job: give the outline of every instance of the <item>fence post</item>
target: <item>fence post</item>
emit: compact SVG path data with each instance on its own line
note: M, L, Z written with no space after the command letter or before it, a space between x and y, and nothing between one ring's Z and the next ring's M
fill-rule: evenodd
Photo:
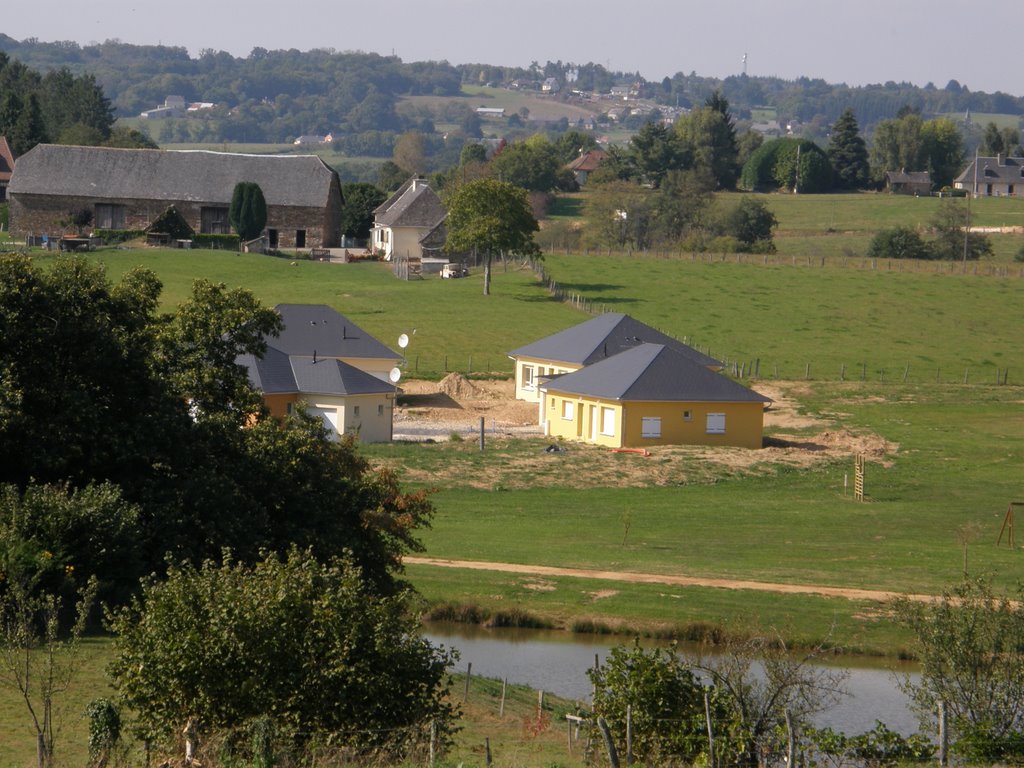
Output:
M632 748L633 744L632 723L632 704L627 705L626 718L626 765L631 767L633 760L633 752Z
M464 694L464 702L468 699L468 695L470 686L472 665L470 661L467 665L467 669L465 685Z
M938 703L938 726L939 730L938 737L938 761L940 766L946 766L948 758L948 740L946 704L941 699Z
M598 725L605 743L606 748L608 755L611 768L620 768L619 760L615 746L604 717L598 717Z
M714 746L713 727L710 710L710 706L708 693L705 690L704 697L704 703L708 741L708 764L710 768L714 768L715 763L714 756Z

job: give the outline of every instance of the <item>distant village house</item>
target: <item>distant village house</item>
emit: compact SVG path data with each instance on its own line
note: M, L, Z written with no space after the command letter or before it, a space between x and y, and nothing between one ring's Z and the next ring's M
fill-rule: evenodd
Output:
M977 157L972 160L964 171L954 181L954 188L969 191L972 196L998 196L1019 197L1024 196L1024 158L1007 156L1002 153L994 157Z

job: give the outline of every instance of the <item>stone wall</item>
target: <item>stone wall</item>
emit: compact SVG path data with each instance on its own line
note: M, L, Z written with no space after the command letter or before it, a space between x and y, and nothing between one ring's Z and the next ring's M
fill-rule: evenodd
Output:
M67 233L76 233L74 226L63 224L79 211L90 210L95 214L96 204L125 206L124 229L144 230L173 204L189 224L197 233L201 231L201 209L209 206L228 207L223 203L201 203L185 201L145 200L127 200L20 194L10 194L10 231L13 238L22 239L29 235L44 235L57 236ZM337 247L340 243L341 205L329 204L322 208L268 206L267 228L278 231L278 248L296 248L299 231L305 231L305 247Z

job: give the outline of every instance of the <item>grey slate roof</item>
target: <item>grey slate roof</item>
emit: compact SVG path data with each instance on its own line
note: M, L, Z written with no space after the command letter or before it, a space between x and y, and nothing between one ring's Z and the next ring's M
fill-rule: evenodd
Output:
M690 359L678 351L664 345L645 343L576 371L555 377L542 386L542 390L620 401L729 402L771 402L767 398Z
M400 360L400 356L339 313L326 305L280 304L274 308L281 315L284 326L279 336L267 340L267 350L261 359L249 354L237 357L236 363L247 368L250 383L265 394L307 393L314 394L353 395L394 392L394 386L338 358L356 359L364 358Z
M955 179L955 183L967 185L973 185L975 178L975 165L977 165L977 180L979 184L998 182L1010 184L1019 184L1024 182L1024 158L1016 157L998 156L996 157L978 157L970 161L963 173Z
M284 327L279 336L269 340L267 345L288 355L312 356L315 351L319 358L378 358L400 360L401 356L376 339L337 311L325 305L297 304L279 304L275 308L282 318Z
M288 356L275 349L269 349L262 359L249 355L240 356L237 362L248 369L250 383L265 394L284 394L297 393L343 395L358 395L394 392L394 386L343 361L302 356Z
M446 217L447 212L436 193L431 189L423 179L413 178L408 181L384 203L374 211L375 225L389 227L416 227L433 229Z
M644 343L662 344L672 348L702 366L720 368L722 363L679 341L627 315L620 313L607 313L512 351L508 355L513 358L527 357L556 362L578 364L586 366Z
M315 155L254 155L200 151L176 151L69 146L40 144L19 158L10 185L10 193L89 197L107 199L135 199L203 202L229 205L236 183L250 180L259 184L269 206L324 207L330 202L331 183L337 174Z

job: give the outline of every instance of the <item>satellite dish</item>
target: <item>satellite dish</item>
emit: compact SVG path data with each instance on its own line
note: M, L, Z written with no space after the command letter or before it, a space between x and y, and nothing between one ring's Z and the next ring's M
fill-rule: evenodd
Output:
M397 384L401 377L401 371L398 367L393 367L390 371L388 375L390 382Z
M403 349L407 347L409 343L409 339L408 335L403 333L398 338L398 343L399 347Z

